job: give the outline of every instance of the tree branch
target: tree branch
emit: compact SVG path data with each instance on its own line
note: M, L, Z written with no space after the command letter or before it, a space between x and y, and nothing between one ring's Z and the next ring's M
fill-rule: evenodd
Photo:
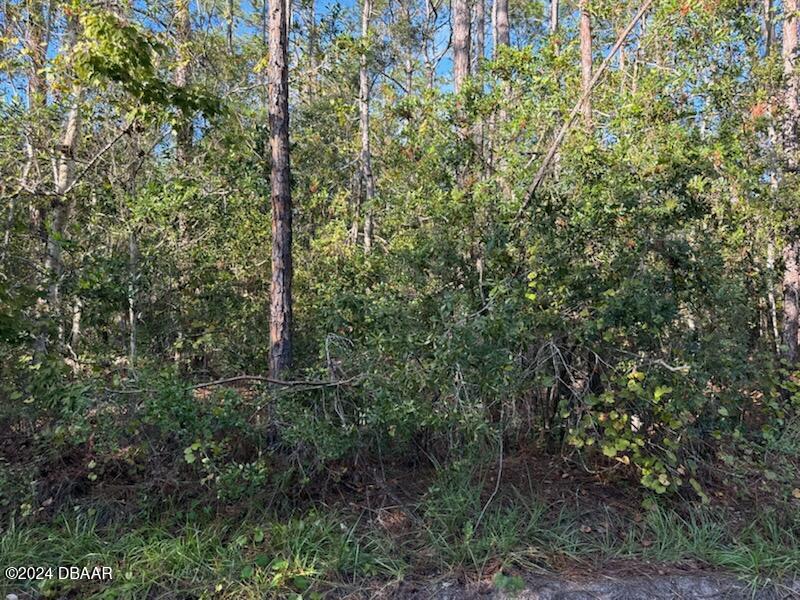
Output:
M546 154L540 167L527 191L526 196L517 214L515 222L518 221L533 199L547 172L561 144L574 123L583 105L619 50L627 37L655 0L646 0L626 27L620 34L612 48L591 79L587 88L575 105L553 141Z
M347 379L334 381L314 381L292 380L284 380L256 375L243 375L192 385L186 389L193 390L243 381L253 381L262 382L282 387L290 387L307 386L312 388L325 387L336 387L348 385L357 380L356 376Z

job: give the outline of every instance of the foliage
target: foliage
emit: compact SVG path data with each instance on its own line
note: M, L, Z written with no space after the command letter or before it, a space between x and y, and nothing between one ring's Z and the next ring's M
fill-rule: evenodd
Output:
M103 556L124 574L114 589L48 584L41 594L140 597L165 592L236 598L323 594L325 579L397 578L422 557L443 569L470 569L512 593L520 585L514 569L557 565L559 556L631 557L662 561L697 560L756 578L796 571L799 373L781 349L783 249L797 236L798 177L781 142L786 130L786 78L781 53L761 36L762 2L661 2L638 24L591 95L594 122L577 121L559 145L552 168L534 197L527 190L552 140L581 94L578 38L570 4L557 32L546 32L547 3L511 3L512 46L490 49L457 95L448 81L442 34L451 17L447 6L376 3L368 35L360 37L356 5L295 6L290 55L294 289L294 367L285 386L226 379L266 371L270 320L270 143L263 6L7 1L0 41L0 194L4 198L0 258L0 509L3 555L24 560ZM575 465L647 512L604 537L555 500L519 492L497 469L514 460ZM333 495L385 493L392 468L420 489L397 518L413 530L401 541L365 533L378 520L303 504ZM590 2L596 61L601 60L639 4ZM363 59L371 81L369 113L375 197L367 202L363 177L358 73ZM748 525L726 522L756 505L760 517ZM367 214L376 224L370 252L365 242ZM189 20L178 27L178 10L189 8Z

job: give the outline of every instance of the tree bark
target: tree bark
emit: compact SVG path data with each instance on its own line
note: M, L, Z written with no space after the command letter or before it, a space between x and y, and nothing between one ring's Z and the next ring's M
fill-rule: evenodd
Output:
M174 76L175 85L183 88L189 85L191 81L191 55L189 46L191 39L191 26L189 0L175 0L175 23L176 39L178 50L177 55L178 63L175 69ZM193 126L191 118L182 118L175 131L176 139L176 156L179 167L185 167L190 159L193 136Z
M499 46L510 46L510 33L508 7L508 0L495 0L495 4L493 12L494 20L494 31L495 57L497 56L497 50Z
M486 26L485 13L485 0L475 0L475 32L474 57L472 69L476 74L485 55L485 30Z
M799 113L798 106L798 91L800 83L795 63L798 46L798 20L797 16L798 0L784 0L784 20L782 50L785 85L785 108L782 126L782 145L788 172L796 170L798 162L797 155L797 133ZM800 236L796 226L792 223L786 236L787 242L783 249L784 268L783 281L783 337L784 357L794 367L798 361L798 335L800 328Z
M582 106L582 114L584 123L587 129L591 129L592 125L592 108L591 95L589 94L592 77L592 42L591 21L587 6L588 0L580 0L579 8L580 12L580 22L579 26L580 48L581 86L581 93L586 96Z
M366 47L360 57L359 80L359 122L361 142L360 159L360 164L365 203L364 248L364 253L370 253L372 246L374 225L372 214L375 191L375 185L371 162L370 137L370 98L371 88L368 69ZM361 20L361 30L362 42L366 45L369 34L369 25L372 7L372 0L363 0Z
M474 52L472 68L473 73L478 73L485 56L485 30L486 26L485 13L485 0L475 0L474 9L475 9L474 20L475 35ZM479 159L480 164L484 164L484 123L482 118L479 118L474 128L473 139L474 146Z
M184 255L184 250L188 236L186 212L183 207L179 207L177 217L176 262L177 271L176 310L176 338L174 354L174 361L179 367L182 363L186 321L183 301L179 291L186 288L189 280L190 267ZM175 38L177 49L177 62L173 76L176 86L184 88L190 85L192 76L191 63L191 17L189 0L175 0ZM192 160L194 131L191 115L182 115L175 127L175 154L177 166L181 176L185 175L186 169Z
M764 56L768 56L770 54L774 36L773 9L772 0L763 0L763 9L764 11L762 25L762 33L764 45Z
M25 48L30 61L27 76L27 87L26 91L28 112L31 117L31 132L25 135L25 151L26 159L20 178L21 187L27 187L30 174L38 171L36 145L36 124L40 118L37 114L47 105L47 85L43 73L46 58L45 49L47 37L46 26L47 20L44 15L42 3L36 0L28 0L27 5L25 32ZM4 260L9 245L15 217L16 198L12 197L9 202L6 217L6 225L3 238L3 245L0 254L0 260ZM37 233L41 228L42 211L31 202L30 212L31 216L31 230ZM7 30L11 31L11 23L7 22Z
M64 269L62 253L62 244L74 203L67 195L74 182L75 156L80 130L80 105L82 93L81 88L76 85L72 91L72 101L66 117L62 136L57 145L52 159L55 197L51 203L46 218L46 236L44 268L48 278L48 292L46 301L39 308L40 314L49 315L57 321L58 343L64 342L64 328L60 313L61 295L61 281ZM69 17L67 25L67 47L72 48L76 42L78 24L76 19ZM36 341L36 351L41 354L46 350L49 340L45 333L41 332Z
M270 341L269 374L274 377L282 374L291 366L292 352L292 209L290 183L288 80L288 0L273 0L270 6L269 47L269 116L271 159L272 258L272 268L270 308Z
M791 365L796 365L798 357L798 334L800 330L800 294L800 240L794 239L783 248L784 267L783 284L783 336L784 356Z
M136 303L138 271L138 246L136 236L136 230L132 229L129 233L128 244L128 285L127 294L128 308L129 342L128 346L129 356L129 368L134 369L137 350L137 316Z
M552 35L558 32L559 26L559 0L550 0L550 9L549 32Z
M460 92L470 73L470 30L471 20L470 15L469 0L452 0L453 34L453 58L454 90L457 94Z

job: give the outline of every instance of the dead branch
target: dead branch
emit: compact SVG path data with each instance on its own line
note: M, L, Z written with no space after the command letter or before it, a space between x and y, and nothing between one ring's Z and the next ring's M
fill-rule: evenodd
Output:
M345 386L354 383L357 379L356 377L340 380L324 380L320 381L294 380L283 380L257 375L243 375L192 385L186 389L193 390L243 381L253 381L266 383L277 386L284 387L292 387L305 386L309 388L336 387Z
M561 144L574 123L582 107L627 37L655 0L646 0L626 27L620 34L615 43L591 79L587 88L575 105L550 146L536 175L526 194L525 198L517 214L516 222L519 222L520 217L533 199L549 168Z

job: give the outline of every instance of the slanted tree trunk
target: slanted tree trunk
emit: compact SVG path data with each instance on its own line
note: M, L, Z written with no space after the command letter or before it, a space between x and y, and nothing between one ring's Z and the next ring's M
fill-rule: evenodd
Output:
M469 0L452 0L453 36L453 60L454 90L457 94L460 92L470 73L470 28L471 22L470 13Z
M291 366L292 352L292 210L290 183L288 79L288 0L272 0L270 7L269 42L269 118L271 157L272 259L272 272L270 297L270 343L269 374L277 378Z
M372 246L374 225L372 214L375 191L375 185L371 163L370 136L370 98L371 88L367 63L366 49L360 56L359 81L359 122L361 142L360 161L361 177L365 203L364 248L365 253L370 253ZM369 25L372 6L371 0L363 0L361 20L361 34L364 44L369 36Z
M586 94L590 87L592 76L592 43L591 22L587 4L589 0L580 0L579 8L580 12L580 22L579 27L580 49L581 83L581 93ZM588 95L582 106L582 114L584 123L587 129L592 128L592 106L591 97Z
M796 65L796 55L798 48L798 20L797 16L798 0L784 0L784 20L782 50L785 85L784 115L781 126L783 151L787 169L790 173L796 170L798 165L798 142L797 138L799 113L798 106L798 91L800 87L800 79ZM784 357L793 367L798 361L798 335L800 331L800 232L795 224L791 223L786 234L786 244L783 249L784 270L783 277L783 335Z

